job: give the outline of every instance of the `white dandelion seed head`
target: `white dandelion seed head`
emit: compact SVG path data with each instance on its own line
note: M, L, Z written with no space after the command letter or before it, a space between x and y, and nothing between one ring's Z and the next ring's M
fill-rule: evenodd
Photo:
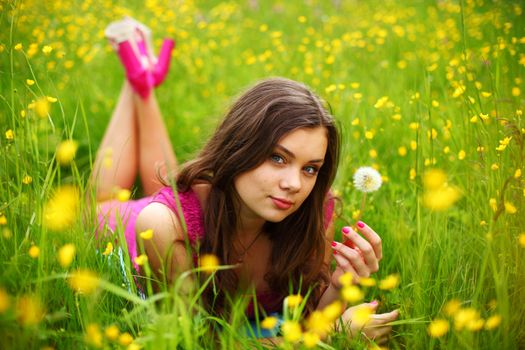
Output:
M382 185L382 179L380 173L372 167L361 167L356 170L353 176L353 180L355 188L360 191L365 193L377 191Z

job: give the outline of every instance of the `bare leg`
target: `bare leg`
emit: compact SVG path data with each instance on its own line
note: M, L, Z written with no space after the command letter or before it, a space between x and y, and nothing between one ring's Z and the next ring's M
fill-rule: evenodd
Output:
M134 99L136 111L138 133L139 165L139 172L145 195L150 195L156 192L164 185L157 180L157 173L164 177L168 174L175 174L177 171L177 161L156 99L153 93L145 100L141 99L138 95L134 94Z
M96 157L94 164L93 172L90 179L90 185L96 189L96 201L101 202L111 198L115 187L130 189L134 182L137 174L138 164L137 127L132 89L128 82L125 81L116 106ZM110 165L107 158L112 160Z

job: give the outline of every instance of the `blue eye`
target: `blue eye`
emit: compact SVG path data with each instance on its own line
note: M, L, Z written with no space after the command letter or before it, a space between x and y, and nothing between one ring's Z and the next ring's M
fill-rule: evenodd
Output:
M284 160L281 156L276 154L272 154L270 157L271 161L273 161L275 163L280 164L284 164Z
M319 169L317 167L313 166L306 166L304 169L307 174L310 175L316 175L318 173Z

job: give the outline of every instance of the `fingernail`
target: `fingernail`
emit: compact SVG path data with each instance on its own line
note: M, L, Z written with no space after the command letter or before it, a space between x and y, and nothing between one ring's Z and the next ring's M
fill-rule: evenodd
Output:
M337 251L334 250L333 253L335 255L337 255Z
M342 228L342 232L345 234L351 233L350 232L350 227L346 226Z
M370 302L370 304L375 306L376 304L377 306L378 302L377 300L372 300L374 301Z
M364 228L365 226L365 225L362 221L358 221L357 224L358 227L360 228Z
M335 242L333 242L331 243L332 247L336 247L337 245L337 243Z

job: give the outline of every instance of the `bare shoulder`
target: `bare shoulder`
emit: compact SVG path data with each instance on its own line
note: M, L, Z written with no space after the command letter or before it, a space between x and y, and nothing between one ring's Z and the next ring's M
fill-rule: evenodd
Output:
M183 239L183 228L174 212L165 205L161 203L155 203L155 202L146 206L138 215L135 226L136 233L151 229L154 231L154 237L161 240L169 239L176 240Z

